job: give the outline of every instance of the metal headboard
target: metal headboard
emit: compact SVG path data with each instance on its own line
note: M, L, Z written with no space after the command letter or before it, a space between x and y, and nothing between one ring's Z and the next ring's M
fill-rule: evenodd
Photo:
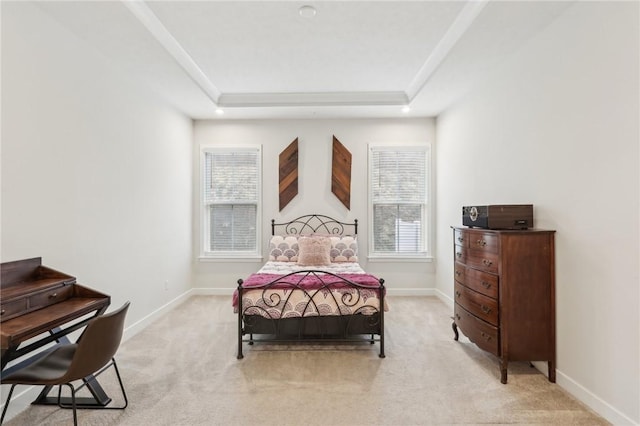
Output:
M276 223L274 218L271 222L272 235L276 235L276 229L280 229L284 228L284 234L296 234L298 235L314 233L324 233L340 235L350 234L357 235L358 222L356 218L352 223L340 221L325 215L313 214L301 216L288 222L280 223Z

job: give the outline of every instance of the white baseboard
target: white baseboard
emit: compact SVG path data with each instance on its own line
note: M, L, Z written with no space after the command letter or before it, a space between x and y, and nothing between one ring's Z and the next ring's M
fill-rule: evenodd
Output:
M565 390L588 407L614 425L640 425L630 418L590 391L556 368L556 383Z
M430 288L387 288L387 294L393 296L434 296L435 294L434 289ZM231 296L236 289L234 288L195 288L191 290L191 295L204 295L227 296Z
M148 317L152 316L157 317L160 313L162 314L180 304L193 295L231 296L236 289L235 287L233 288L193 288L183 294L156 311ZM453 300L437 289L433 288L391 288L387 287L387 294L395 296L436 296L453 308ZM145 320L140 320L136 325Z
M15 389L12 398L4 420L6 422L30 406L31 402L34 401L42 390L42 386L31 386L27 387L18 385ZM2 393L1 397L2 401L2 405L0 409L4 409L6 398L10 388L10 385L2 385ZM72 421L71 416L69 421Z
M180 295L141 319L125 328L122 340L124 342L138 333L147 327L152 323L191 297L193 290L190 290ZM12 397L9 407L6 414L5 421L9 420L30 406L31 402L37 398L42 389L40 386L32 386L28 387L22 386L17 386ZM10 388L10 385L2 385L1 400L2 404L0 410L4 408L5 400Z
M227 296L231 297L231 296L236 289L235 287L233 288L195 288L191 289L191 295L199 295L222 296Z
M386 287L387 295L392 296L431 296L435 295L433 288L390 288Z
M566 391L582 403L614 425L640 425L591 392L556 368L556 384ZM437 289L433 289L434 293L441 301L449 306L453 313L454 303L453 298ZM536 369L546 376L548 375L548 367L546 362L532 362ZM462 341L470 341L460 332L460 339L465 339Z
M559 370L556 373L557 384L596 413L615 425L640 425L600 398ZM123 341L129 339L144 329L157 319L184 302L193 295L203 295L230 296L236 288L193 288L170 301L135 323L129 326L124 330ZM387 290L389 295L396 296L436 296L453 310L454 302L450 296L435 288L408 288L404 289L392 288ZM35 399L40 391L40 387L29 387L20 392L15 393L6 416L7 421L29 406L31 402ZM9 389L9 385L2 385L2 405ZM546 374L541 366L539 370ZM466 339L462 334L460 338Z
M168 312L183 303L191 297L193 290L191 289L173 299L141 319L125 328L122 341L125 341L134 336L156 320L162 317Z
M444 293L440 290L436 288L434 289L433 290L435 295L452 310L453 315L454 301L449 295Z

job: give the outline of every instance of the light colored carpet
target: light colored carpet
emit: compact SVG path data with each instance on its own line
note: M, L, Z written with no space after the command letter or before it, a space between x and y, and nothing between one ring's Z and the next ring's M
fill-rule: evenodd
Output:
M116 356L131 404L125 411L103 410L79 410L79 425L451 425L455 424L602 425L606 422L526 363L510 363L507 385L500 384L498 361L470 343L454 342L449 308L435 297L388 297L390 310L386 315L386 359L378 358L378 345L310 346L244 345L245 359L236 360L237 320L230 306L230 297L195 296L123 344ZM49 406L30 406L5 425L72 425L72 412ZM122 402L113 375L109 370L99 379L116 404Z

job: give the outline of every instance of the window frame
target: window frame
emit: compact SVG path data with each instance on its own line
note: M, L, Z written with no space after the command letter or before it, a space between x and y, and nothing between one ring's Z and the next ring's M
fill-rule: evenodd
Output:
M433 179L432 146L427 142L404 142L402 143L384 143L368 144L367 151L368 156L367 160L368 170L367 176L368 196L367 206L368 224L368 261L391 262L431 262L433 258L432 251L434 222L433 217L434 205L433 189L432 185ZM374 252L374 210L373 187L373 155L375 151L404 151L422 152L425 157L425 200L423 206L423 222L421 232L422 251L414 252Z
M219 145L201 145L200 150L199 198L200 229L199 236L199 261L248 261L252 262L262 259L262 203L263 181L263 152L262 145L243 145L239 146ZM210 245L211 226L210 222L209 203L205 201L206 163L206 157L207 153L223 152L257 152L257 182L256 219L256 246L254 251L213 251L207 250Z

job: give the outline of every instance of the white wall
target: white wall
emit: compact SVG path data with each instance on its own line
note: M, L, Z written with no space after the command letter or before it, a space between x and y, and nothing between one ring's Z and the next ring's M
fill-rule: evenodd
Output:
M360 250L359 257L360 262L366 270L385 279L390 292L401 293L405 291L424 292L435 287L433 263L392 263L370 262L366 259L367 229L367 144L372 143L400 144L409 142L434 143L434 119L387 119L293 120L219 120L196 121L194 131L194 181L198 182L198 156L201 145L227 145L258 144L263 146L263 201L262 220L263 248L267 245L271 218L289 220L304 214L320 213L344 220L358 219L359 225L358 237ZM194 270L194 287L226 290L235 288L237 279L256 271L264 263L260 260L256 262L231 263L227 262L198 262ZM351 211L347 210L331 192L332 138L334 134L352 154L351 195ZM297 137L299 141L298 195L280 212L278 202L278 155ZM194 252L199 253L199 195L196 188L194 195Z
M194 262L198 252L198 195L192 184L198 180L197 157L199 144L262 144L264 148L264 236L270 217L287 219L311 211L361 221L361 242L366 245L366 144L370 142L434 142L437 129L437 239L436 264L363 263L366 269L386 278L390 289L427 290L436 286L441 295L452 294L452 251L449 225L460 223L460 206L467 204L532 202L538 226L557 230L558 382L614 423L640 423L639 323L638 174L638 3L578 3L521 50L475 93L439 118L436 130L430 119L357 120L200 121L192 134L192 122L122 76L93 51L29 3L2 3L2 138L1 261L42 256L45 264L77 276L80 282L112 295L114 305L132 299L128 323L138 322L195 286L225 291L263 262L237 263ZM331 137L334 133L353 154L352 209L348 212L330 192ZM277 202L277 157L296 136L300 138L300 194L280 213Z
M2 8L2 216L1 258L3 262L41 256L44 264L77 277L78 282L110 295L114 306L120 306L126 299L132 302L126 323L130 325L146 317L189 289L192 263L191 247L192 121L164 105L152 94L123 77L81 40L61 27L33 4L4 2Z
M571 7L556 21L533 39L467 98L437 119L438 167L438 290L447 295L452 293L452 236L448 225L461 223L460 207L464 205L508 203L533 203L536 227L556 229L557 349L558 384L573 393L615 424L640 423L639 318L639 104L639 62L638 3L582 2Z

